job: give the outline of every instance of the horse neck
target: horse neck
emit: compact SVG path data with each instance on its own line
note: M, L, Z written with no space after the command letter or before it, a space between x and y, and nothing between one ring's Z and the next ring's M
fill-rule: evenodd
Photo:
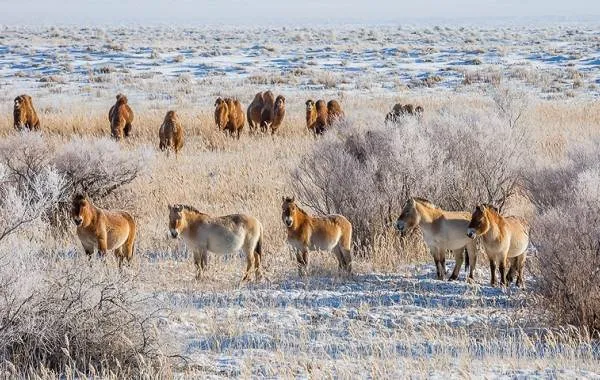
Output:
M90 203L88 206L88 209L84 212L88 213L89 219L89 223L84 227L91 226L95 226L102 210L94 205Z
M488 210L487 213L488 230L482 235L484 240L488 242L492 242L496 241L501 240L504 234L503 232L505 223L504 218L500 215Z
M208 219L208 215L203 213L189 210L185 210L184 213L185 213L185 217L186 225L184 229L183 233L186 233L188 231L195 229L197 225Z
M298 229L306 225L312 225L312 219L310 215L299 207L297 207L296 223L295 224L296 228L294 229Z
M422 226L431 224L441 217L443 214L443 210L439 209L428 206L417 201L415 205L420 216L420 220L419 224Z

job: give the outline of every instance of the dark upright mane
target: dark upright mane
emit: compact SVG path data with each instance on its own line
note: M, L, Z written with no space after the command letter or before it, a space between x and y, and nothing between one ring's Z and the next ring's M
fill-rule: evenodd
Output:
M427 199L419 197L413 197L414 200L427 206L434 208L440 208L437 206L433 203Z

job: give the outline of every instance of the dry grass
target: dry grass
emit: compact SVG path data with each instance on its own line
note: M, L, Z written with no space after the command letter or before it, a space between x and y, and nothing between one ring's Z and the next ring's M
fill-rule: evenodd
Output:
M250 316L274 305L251 304L239 311L234 308L210 322L210 313L221 314L224 309L210 306L204 307L200 316L193 301L196 294L205 294L210 303L225 297L246 297L254 291L275 291L297 277L294 262L285 243L285 231L280 218L280 196L292 193L294 187L290 173L299 165L301 158L312 153L316 141L305 129L303 100L320 97L340 99L352 124L359 128L384 119L386 112L398 101L422 104L425 109L424 124L429 122L450 109L466 116L482 109L494 110L494 103L490 97L465 94L442 96L438 94L412 93L396 98L380 95L367 96L340 92L296 92L288 95L288 113L284 124L276 136L250 135L245 130L239 142L217 131L213 124L212 99L206 98L197 106L189 99L178 104L162 107L157 101L141 100L131 102L136 115L132 137L122 143L123 149L133 151L143 146L152 146L156 154L149 175L138 178L106 200L106 207L127 209L140 223L133 268L126 269L136 275L136 291L160 295L175 312L174 320L185 325L192 318L200 336L216 336L213 345L225 344L232 336L243 335L244 326L262 326ZM335 371L341 378L352 377L353 370L364 371L370 361L373 376L390 376L407 371L434 374L453 360L454 353L460 351L464 355L473 355L473 334L468 331L436 326L429 329L398 328L396 332L385 331L380 339L371 340L362 329L378 330L382 327L365 316L366 320L349 322L352 340L368 342L368 349L380 353L364 356L355 364L352 358L367 349L359 345L349 347L346 355L337 356L312 348L309 354L298 354L313 341L311 327L303 327L296 337L282 337L272 353L255 353L252 359L273 364L259 370L246 362L245 372L231 372L232 376L277 375L285 377L306 374L317 376ZM270 282L240 290L237 285L243 270L243 258L234 255L225 257L210 256L210 272L199 282L193 280L194 270L185 244L167 237L167 204L184 202L210 214L249 213L261 220L265 228L266 253L264 264ZM596 102L578 99L570 101L532 101L521 121L532 135L531 158L549 165L562 162L570 144L600 135L600 105ZM88 104L73 103L64 111L47 105L57 103L49 98L39 97L36 104L45 111L41 114L44 141L56 147L69 142L73 137L96 138L110 135L107 115L108 105L95 101ZM360 274L399 272L408 263L430 261L426 254L405 251L393 231L385 230L376 237L374 248L368 255L356 257L353 267ZM512 335L505 347L499 337L490 335L486 338L484 359L470 364L463 362L464 373L476 373L489 362L498 359L507 370L532 365L526 355L517 360L503 353L530 343L531 334ZM185 129L185 146L178 158L158 152L158 129L167 109L177 109ZM440 351L435 360L427 363L410 356L399 362L391 342L416 342L421 334L429 334L425 346L435 343ZM317 287L324 278L341 286L347 286L346 280L337 278L337 265L332 255L313 253L311 263L313 277ZM207 348L208 357L193 358L191 367L177 366L177 370L192 375L211 373L213 364L224 354L231 355L242 346L229 349ZM570 341L563 352L553 358L570 367L592 368L595 358L575 353L580 342ZM47 250L83 253L72 230L66 237L55 238L46 234L33 242L43 241ZM5 104L0 109L0 136L4 137L14 134L10 121L10 109ZM234 92L247 106L256 89ZM531 213L530 204L520 199L510 206ZM534 350L528 354L542 367L548 362ZM237 322L237 311L249 319L240 326ZM183 305L171 300L176 296L186 299ZM481 269L480 275L487 281L487 269ZM559 338L567 342L570 333ZM59 261L72 259L59 256ZM367 316L370 306L364 306Z

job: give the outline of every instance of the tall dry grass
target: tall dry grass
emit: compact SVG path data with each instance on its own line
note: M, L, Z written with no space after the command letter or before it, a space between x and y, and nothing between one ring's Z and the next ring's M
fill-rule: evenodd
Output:
M297 92L288 96L288 115L277 136L243 134L239 141L226 137L213 124L210 98L199 105L184 102L163 107L154 102L131 102L136 115L132 137L119 144L101 140L110 135L107 114L110 103L71 104L63 109L49 108L41 114L43 132L37 137L14 136L7 106L0 107L0 135L9 154L18 139L30 140L45 152L43 167L50 167L64 179L69 170L109 179L123 168L142 166L144 170L101 199L102 207L131 211L139 225L134 264L129 270L136 274L131 288L126 288L125 299L142 294L175 290L190 292L233 290L242 274L243 259L235 255L210 258L210 274L202 282L193 282L193 267L184 243L167 238L168 204L184 202L212 215L245 212L256 216L265 225L265 264L267 276L275 283L295 275L294 263L285 241L285 231L280 214L281 196L295 193L310 212L349 212L357 225L356 242L368 237L358 248L354 267L358 273L396 272L404 263L429 260L419 235L411 236L411 241L401 241L389 226L407 195L426 196L447 208L467 208L479 201L502 201L505 195L501 173L520 188L505 199L507 212L536 216L533 203L524 196L534 175L546 168L568 167L571 148L600 134L600 105L588 100L548 101L511 96L512 106L495 98L493 92L482 95L425 93L395 97L330 92L327 97L340 97L349 119L322 139L315 140L304 126L304 99L326 96L313 92ZM67 235L54 234L41 214L33 214L33 221L16 229L9 242L0 241L5 256L14 247L39 255L68 251L66 256L49 255L56 264L66 263L67 270L57 265L38 275L43 279L40 297L57 290L48 285L48 279L58 278L66 270L69 277L81 263L72 261L82 253L73 228L67 225ZM186 140L179 158L158 152L158 130L167 109L176 109L181 116ZM296 174L300 168L307 174L322 173L338 195L353 195L346 201L325 208L315 192L302 192ZM422 120L408 118L398 125L383 125L385 115L398 100L422 104L426 111ZM82 358L97 358L95 351L74 350L75 362L50 359L43 367L59 373L71 368L89 375L91 371L82 367ZM115 376L143 373L150 367L162 371L165 357L156 346L142 356L153 365L147 368L134 360L125 372L114 372ZM331 255L313 253L312 274L336 277L336 263ZM21 374L38 371L27 361L12 360L10 351L3 351ZM120 288L122 279L99 279L96 285ZM127 304L139 317L149 313L144 304ZM100 357L93 368L114 369ZM66 347L53 336L52 353ZM253 96L254 90L237 95L247 104ZM140 335L134 335L128 350L137 350ZM108 328L121 320L108 319L97 322ZM91 181L88 186L111 187L110 183ZM26 273L28 264L18 264L16 274ZM43 109L47 99L41 97L37 104ZM102 276L97 268L89 276ZM409 188L404 178L412 175ZM482 159L487 166L473 165ZM116 350L117 358L127 350ZM87 281L73 285L87 287ZM546 186L545 178L536 184ZM9 264L2 271L14 270ZM540 269L547 264L539 260ZM475 152L477 160L469 160ZM560 323L579 320L571 318ZM7 311L5 302L0 309ZM146 154L155 158L145 160Z

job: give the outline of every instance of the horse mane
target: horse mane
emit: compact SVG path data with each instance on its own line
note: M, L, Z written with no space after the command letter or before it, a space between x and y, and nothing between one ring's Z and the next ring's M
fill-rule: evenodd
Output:
M440 208L427 199L420 197L413 197L413 201L414 200L424 205L433 208L438 209Z
M73 202L80 202L86 199L85 195L81 194L76 194L73 198Z
M178 204L174 206L176 207L180 207L184 210L187 211L197 214L207 215L204 213L203 213L194 207L189 205Z
M481 204L481 205L488 209L493 210L496 214L500 215L500 213L499 209L495 206L491 204L485 203Z

